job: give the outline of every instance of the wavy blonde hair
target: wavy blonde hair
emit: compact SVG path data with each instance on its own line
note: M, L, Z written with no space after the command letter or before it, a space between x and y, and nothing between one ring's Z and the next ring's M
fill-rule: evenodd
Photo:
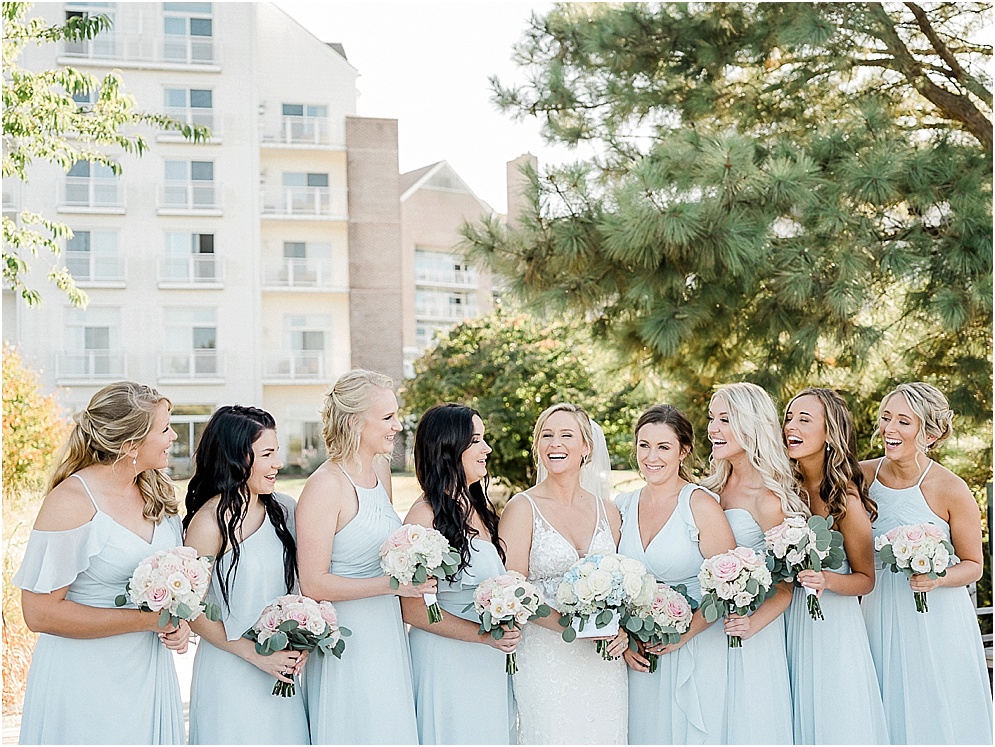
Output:
M84 468L95 464L112 465L125 458L127 450L141 444L150 431L158 405L164 401L172 411L172 402L151 387L128 381L121 381L107 385L95 393L86 408L74 414L72 430L60 451L48 485L48 492L73 474ZM172 482L162 470L150 469L136 475L136 482L144 501L143 516L158 523L164 517L178 514L178 502Z
M740 382L720 387L713 395L710 402L722 397L727 403L730 425L737 442L747 453L750 463L759 473L765 487L777 496L785 516L809 516L810 512L800 495L797 481L783 442L779 418L774 403L765 390L753 383ZM733 470L732 464L727 460L710 458L710 472L701 482L702 486L718 494L723 490Z
M589 449L588 457L581 464L586 464L593 454L594 448L593 430L589 416L584 409L579 406L569 403L558 403L550 406L540 413L533 430L532 453L537 466L540 462L538 440L547 420L556 412L564 412L574 415L578 423L582 439Z
M878 414L878 426L874 434L875 439L881 437L880 421L888 401L896 394L903 395L912 411L919 420L919 431L916 437L916 447L926 454L952 435L954 412L950 409L948 400L939 389L925 382L911 382L900 384L883 398L880 404ZM934 442L931 446L928 440L929 436L936 437Z
M331 387L325 398L322 414L322 433L329 459L334 462L348 462L358 455L363 427L366 421L366 413L371 406L374 393L378 390L394 391L394 381L387 375L363 369L353 369L340 377Z

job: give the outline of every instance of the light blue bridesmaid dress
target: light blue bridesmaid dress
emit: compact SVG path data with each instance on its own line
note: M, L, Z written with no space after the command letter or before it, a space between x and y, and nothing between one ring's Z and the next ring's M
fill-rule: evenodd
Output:
M331 656L313 656L304 668L305 701L312 744L417 744L417 737L408 642L396 595L381 595L368 598L334 602L340 624L352 630L341 660ZM385 539L402 524L382 484L372 488L357 486L343 469L357 492L359 508L357 515L335 535L329 573L346 577L369 578L382 576L378 551Z
M862 616L857 597L840 595L825 589L820 599L824 620L813 620L808 611L805 589L796 586L786 616L788 662L792 693L794 743L799 744L889 744L882 702ZM845 561L839 573L850 573L850 565Z
M190 744L308 744L309 735L302 693L287 698L271 695L276 678L244 660L201 639L194 662L190 698ZM220 607L227 640L236 640L255 623L264 607L287 592L284 574L283 545L267 515L259 528L241 543L239 563L229 586L230 607L224 604L219 579L231 562L231 550L217 561L208 598ZM288 529L294 534L294 500L287 495L273 494L287 516Z
M654 674L628 670L629 702L629 744L720 744L723 740L727 640L720 620L692 638L675 652L660 656ZM689 483L681 490L674 512L658 534L643 548L638 523L640 490L616 496L616 502L623 519L619 552L642 562L657 580L671 585L684 584L692 597L700 602L701 592L697 575L704 559L698 545L698 532L690 506L691 494L700 487Z
M727 648L726 732L724 740L725 744L792 744L792 726L791 695L787 663L784 616L781 615L736 648ZM725 511L738 546L751 547L762 557L766 552L763 531L746 509L732 508Z
M416 714L420 744L511 744L514 726L515 712L510 679L506 672L506 658L504 653L489 646L447 638L412 626L409 633ZM455 615L479 625L479 618L473 609L463 612L464 607L473 601L473 594L478 584L489 578L503 574L505 570L494 545L477 537L470 540L470 564L459 573L454 582L440 581L437 598L444 615Z
M20 744L185 744L183 708L173 657L154 631L128 633L92 639L73 639L42 633L35 646L28 678L21 723ZM103 512L82 477L72 475L82 483L97 512L88 523L66 532L32 530L21 567L13 579L14 586L42 595L68 586L66 600L91 607L115 608L114 599L123 592L136 567L150 555L182 545L181 523L176 515L164 519L155 526L150 544Z
M876 562L877 579L874 591L862 599L861 606L883 701L889 734L893 744L992 744L992 698L977 618L966 587L939 587L927 593L929 612L917 613L909 581L903 573L893 573ZM876 478L883 459L878 464L869 492L880 512L872 527L875 538L900 525L933 523L949 538L949 524L931 511L919 486L932 465L931 461L916 485L902 489L888 488Z

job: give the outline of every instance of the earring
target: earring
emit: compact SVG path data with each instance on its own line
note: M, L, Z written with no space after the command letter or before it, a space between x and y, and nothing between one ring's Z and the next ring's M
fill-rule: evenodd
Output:
M582 454L581 465L583 466L587 464L588 459L588 455L587 454L583 455Z

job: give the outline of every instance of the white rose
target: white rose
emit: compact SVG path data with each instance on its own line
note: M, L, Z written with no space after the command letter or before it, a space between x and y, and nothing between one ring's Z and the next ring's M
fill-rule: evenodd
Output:
M745 607L749 605L753 600L753 596L746 592L737 593L734 597L734 604L738 607Z
M788 550L788 554L784 557L791 565L799 565L805 558L805 554L800 550Z
M732 599L736 592L732 584L721 580L716 586L716 592L719 598L726 600Z
M557 591L556 598L557 606L570 606L575 605L578 601L577 596L573 587L571 584L561 583Z
M611 592L613 585L613 578L612 574L605 570L599 569L592 572L588 579L589 583L595 598L601 598L606 596Z
M588 603L593 601L595 597L595 593L588 577L581 577L573 586L573 591L577 598L581 602Z
M930 572L932 568L932 565L929 558L924 555L916 555L911 558L909 566L915 574L925 574Z
M939 573L945 570L948 566L950 562L950 555L946 548L941 545L937 547L933 556L933 570Z
M189 580L185 574L181 571L175 571L168 576L167 581L167 585L174 597L188 594L191 590L191 585Z
M784 535L783 535L786 542L790 545L797 545L800 541L806 537L807 533L805 529L795 526L791 526L785 530Z
M609 555L604 557L599 561L598 566L599 569L606 572L611 573L619 572L621 569L621 564L619 558L613 555Z
M632 558L625 556L619 556L619 564L621 572L626 575L633 574L641 575L645 572L645 568L642 563Z
M319 616L317 617L309 617L305 627L309 632L315 635L319 635L324 631L326 624L324 620Z
M642 577L635 574L627 574L623 576L623 583L622 585L624 593L629 599L634 599L639 596L644 586Z

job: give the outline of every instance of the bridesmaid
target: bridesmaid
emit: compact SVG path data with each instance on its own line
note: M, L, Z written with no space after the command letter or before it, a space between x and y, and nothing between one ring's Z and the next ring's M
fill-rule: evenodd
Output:
M952 433L953 414L943 393L925 382L901 384L881 401L877 430L884 443L885 457L860 463L879 512L872 531L877 537L900 525L932 523L949 537L959 561L938 579L880 570L876 587L861 603L892 744L992 744L992 698L978 622L966 586L981 577L983 565L979 509L966 482L930 458L929 453ZM928 592L928 613L916 612L913 591Z
M473 601L474 588L485 579L504 573L504 551L497 536L498 516L486 496L486 459L491 450L484 439L484 425L477 411L452 402L426 410L416 429L414 443L414 469L423 493L408 512L405 523L433 527L443 533L462 558L454 581L439 583L438 601L444 612L443 621L429 625L424 600L408 597L401 600L402 617L410 626L410 643L419 744L510 744L515 715L511 684L505 670L505 654L514 650L521 637L516 629L496 641L490 634L478 635L479 618L473 610L463 611ZM453 670L460 672L455 682Z
M644 412L635 425L635 452L639 470L646 483L641 489L615 497L623 519L619 553L642 561L657 580L671 585L684 584L693 598L700 602L701 593L697 575L705 558L733 549L736 540L715 495L693 483L691 473L684 463L693 451L693 429L685 415L671 405L657 405ZM695 612L690 629L677 644L649 649L659 655L656 672L650 674L644 652L626 651L625 658L629 666L629 744L717 744L723 740L723 725L727 642L721 625L708 625L700 612Z
M265 656L256 653L254 643L241 635L256 622L262 609L278 596L293 592L296 586L296 548L294 538L294 499L274 492L276 474L283 465L279 457L275 420L270 414L257 408L235 405L218 408L207 424L194 455L195 471L187 487L184 543L218 559L213 568L209 599L221 607L222 621L212 622L202 615L190 625L201 638L194 662L190 701L190 744L307 744L309 735L302 697L272 697L275 679L288 682L304 663L305 655L287 651Z
M877 508L867 494L866 483L856 458L856 436L852 417L844 399L831 389L807 388L788 404L784 420L784 438L812 514L832 518L834 528L843 534L847 559L838 571L803 571L798 574L798 583L817 592L825 619L813 620L808 612L805 588L796 587L786 615L788 660L793 706L794 744L888 744L888 736L881 697L857 597L871 592L875 581L871 522L877 515Z
M308 597L335 602L341 624L353 631L342 660L323 655L305 669L305 700L312 744L415 744L417 738L408 643L397 596L419 597L438 591L435 578L419 585L403 585L394 591L380 569L379 550L383 541L402 524L391 503L389 462L396 434L401 430L392 380L385 375L356 368L339 378L326 396L322 417L328 458L307 480L297 506L298 556L301 592Z
M21 744L181 744L185 742L182 700L170 648L181 653L187 649L189 629L184 621L178 628L158 626L158 613L116 608L115 603L139 563L153 553L182 545L177 502L172 485L164 473L170 448L177 435L170 426L171 402L152 388L124 380L104 387L95 393L86 408L74 416L72 431L61 451L19 569L12 583L22 589L22 608L27 627L40 634L34 650L27 683L20 734Z
M708 411L708 435L712 445L711 470L701 485L717 493L739 546L751 547L761 556L765 554L764 532L782 522L787 515L808 516L808 512L799 495L780 432L780 423L774 403L766 392L754 384L743 382L722 386L713 394ZM779 584L774 594L750 616L731 615L725 619L725 633L742 638L742 648L727 648L726 733L722 741L728 744L792 744L792 720L783 613L792 599L789 585Z

